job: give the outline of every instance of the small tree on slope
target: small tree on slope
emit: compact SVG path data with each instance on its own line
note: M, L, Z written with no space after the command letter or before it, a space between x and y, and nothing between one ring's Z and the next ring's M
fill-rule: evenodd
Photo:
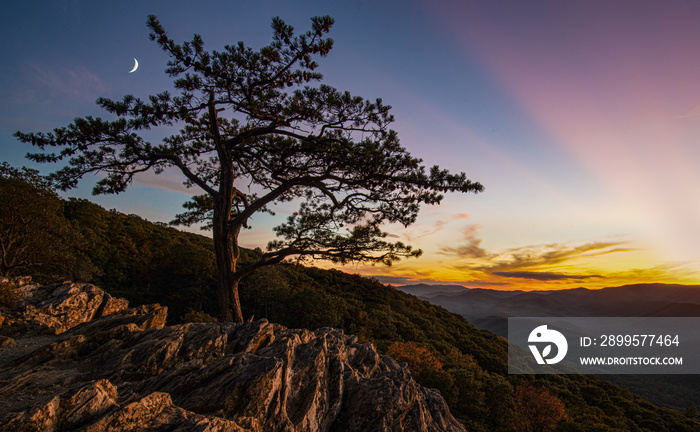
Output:
M394 118L380 99L371 102L322 84L309 85L321 80L314 58L326 56L334 41L324 37L334 23L332 17L313 17L311 30L295 37L293 28L278 18L272 19L273 43L256 51L239 42L220 51L205 51L202 37L196 34L190 42L176 44L153 15L147 20L151 38L171 57L166 71L174 80L177 97L166 91L143 100L127 94L121 102L100 97L96 103L117 118L111 121L86 116L50 133L15 133L19 140L33 144L43 151L27 156L37 162L67 161L67 165L50 176L62 190L73 188L86 173L102 173L92 193L120 193L128 187L137 173L150 170L157 173L174 166L184 175L186 185L200 188L203 193L185 204L186 211L172 223L189 225L204 222L212 229L218 268L218 299L221 321L243 321L238 295L238 282L257 268L279 262L290 256L325 259L339 263L362 261L390 264L402 257L417 257L422 252L400 242L387 242L382 223L413 224L421 204L438 204L444 192L480 192L483 186L467 179L464 173L452 174L435 166L428 171L400 145L396 132L387 128ZM271 210L276 204L293 201L301 203L296 211L274 230L278 238L270 243L258 262L246 267L236 266L240 256L239 237L253 215ZM179 131L157 142L147 141L142 132L154 128Z

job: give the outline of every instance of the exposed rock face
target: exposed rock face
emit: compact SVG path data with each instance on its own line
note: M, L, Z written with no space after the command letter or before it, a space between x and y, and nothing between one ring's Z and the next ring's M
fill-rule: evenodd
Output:
M438 391L423 388L414 381L405 367L388 357L379 355L371 344L364 344L336 329L292 330L263 320L242 324L189 324L164 327L167 309L156 304L127 309L124 302L110 297L93 285L66 285L32 288L24 314L43 314L56 319L39 319L40 326L56 329L56 334L15 335L15 346L0 348L0 429L16 431L27 430L136 431L140 430L297 432L303 431L465 431L452 416ZM0 327L0 335L20 321L29 322L26 317L9 316ZM3 359L2 352L23 346L32 348ZM84 311L84 320L69 311L68 303Z
M115 298L91 284L68 283L43 286L30 283L31 279L23 277L14 281L24 298L24 308L22 312L6 316L4 322L0 322L3 327L12 327L15 333L24 334L28 331L50 334L59 334L82 323L128 308L128 300Z

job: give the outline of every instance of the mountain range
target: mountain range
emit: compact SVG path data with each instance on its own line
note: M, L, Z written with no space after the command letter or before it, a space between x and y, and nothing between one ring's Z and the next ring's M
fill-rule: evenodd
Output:
M689 285L649 283L636 284L593 290L584 288L544 291L504 291L476 288L468 288L458 285L432 285L422 284L399 286L395 288L463 316L475 327L506 337L508 332L508 317L539 317L554 316L579 317L700 317L700 285ZM660 405L676 408L700 403L700 375L602 375L600 378L630 390Z
M563 316L598 317L610 316L615 317L681 317L700 316L700 285L653 284L637 284L593 290L582 288L546 291L505 291L476 288L468 288L458 285L428 285L424 284L397 286L399 290L414 295L465 317L475 326L492 332L503 337L507 336L507 317Z

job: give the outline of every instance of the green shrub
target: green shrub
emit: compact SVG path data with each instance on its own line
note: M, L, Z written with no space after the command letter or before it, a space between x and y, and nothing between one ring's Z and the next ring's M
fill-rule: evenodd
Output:
M218 322L218 319L202 311L192 310L194 309L189 309L182 317L182 323L213 323Z

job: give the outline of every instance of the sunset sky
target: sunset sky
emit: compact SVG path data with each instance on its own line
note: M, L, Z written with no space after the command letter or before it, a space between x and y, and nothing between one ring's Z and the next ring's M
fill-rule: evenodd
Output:
M700 283L700 1L408 1L204 1L195 3L179 1L77 1L13 2L4 5L0 28L2 39L0 71L0 159L50 172L51 166L32 166L23 156L32 149L12 138L13 131L48 131L87 114L106 116L93 103L100 96L119 99L125 94L144 96L170 88L170 80L163 72L167 58L147 36L146 15L155 13L173 38L183 42L199 32L210 50L241 41L256 49L271 41L270 18L278 15L301 32L308 30L311 16L330 15L337 21L330 35L335 41L334 49L320 64L325 83L370 99L380 97L392 107L402 145L427 164L462 172L485 185L484 194L449 195L439 207L424 207L417 223L409 227L387 226L389 234L424 250L423 257L387 267L347 266L346 271L374 276L386 283L450 283L497 289L553 289L583 286L593 288L641 282ZM65 196L87 197L103 206L157 221L170 221L193 190L185 189L177 173L143 176L123 195L90 197L91 178ZM256 218L253 231L243 233L242 245L263 247L272 238L270 228L294 208L281 208L276 219L268 216ZM140 68L130 75L134 57Z

